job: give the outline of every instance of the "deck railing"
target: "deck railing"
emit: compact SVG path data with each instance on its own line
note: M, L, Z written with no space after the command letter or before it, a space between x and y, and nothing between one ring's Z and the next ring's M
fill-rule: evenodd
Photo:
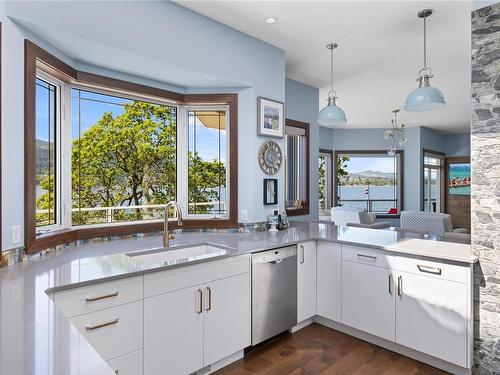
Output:
M166 206L166 204L154 204L152 205L139 205L121 206L99 207L92 207L72 208L71 213L88 213L93 212L95 213L102 212L102 223L111 223L116 222L115 218L118 212L140 210L150 214L150 219L160 218L163 210ZM201 202L193 203L195 202L188 203L188 207L203 206L213 206L215 209L209 209L209 215L220 215L226 213L225 206L226 201L213 201L211 202ZM36 215L48 214L54 210L42 209L36 209Z

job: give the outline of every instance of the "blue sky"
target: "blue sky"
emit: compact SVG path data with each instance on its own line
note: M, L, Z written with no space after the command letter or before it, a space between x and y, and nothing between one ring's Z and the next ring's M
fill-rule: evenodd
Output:
M78 90L72 90L72 138L74 139L78 137L80 133L86 130L100 119L105 112L111 112L113 117L117 117L124 112L124 104L133 102L131 100L117 97L84 91L80 91L80 100L78 100ZM203 160L209 160L218 159L219 139L219 131L215 129L207 128L196 118L190 117L190 139L192 139L193 127L194 122L196 126L196 150ZM48 140L48 90L37 85L36 130L36 139ZM223 131L220 138L221 148L221 160L225 162L226 148L226 132ZM190 145L192 148L192 141Z
M394 158L390 157L375 157L371 156L369 157L351 157L347 164L347 169L348 173L356 173L371 170L389 173L394 173Z

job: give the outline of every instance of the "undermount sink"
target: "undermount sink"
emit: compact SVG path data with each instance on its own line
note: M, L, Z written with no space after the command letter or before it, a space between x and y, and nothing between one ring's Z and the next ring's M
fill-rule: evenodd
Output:
M191 246L168 248L159 248L125 254L137 261L152 264L169 265L182 263L220 256L228 253L227 249L207 244L199 244Z

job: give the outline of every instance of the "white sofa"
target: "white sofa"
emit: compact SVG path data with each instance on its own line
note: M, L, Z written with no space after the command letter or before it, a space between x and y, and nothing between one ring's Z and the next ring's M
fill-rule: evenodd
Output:
M370 213L365 211L361 209L341 207L332 207L330 211L331 219L334 225L339 225L368 228L375 229L381 229L390 227L390 223L384 222L375 222L376 217L374 213Z

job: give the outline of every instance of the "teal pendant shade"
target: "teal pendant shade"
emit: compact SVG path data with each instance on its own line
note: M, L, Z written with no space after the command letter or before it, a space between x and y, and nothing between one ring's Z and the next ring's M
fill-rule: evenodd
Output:
M318 124L325 126L344 125L347 121L346 116L344 111L334 103L326 106L318 113L317 120Z
M423 111L428 111L443 107L446 103L443 95L441 91L435 87L427 86L422 86L424 87L419 87L410 92L410 93L406 99L405 106L405 111L412 111L416 112Z

